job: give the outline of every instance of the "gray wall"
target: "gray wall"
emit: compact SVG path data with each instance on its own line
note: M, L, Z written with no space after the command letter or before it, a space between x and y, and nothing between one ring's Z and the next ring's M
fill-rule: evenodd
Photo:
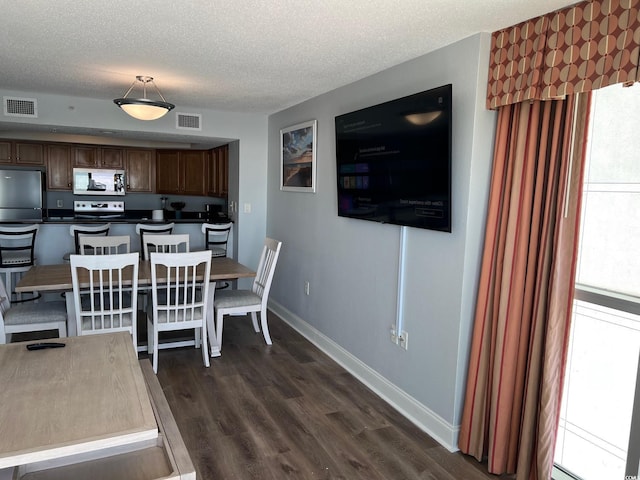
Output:
M334 357L411 419L452 450L456 449L481 252L491 164L495 115L484 108L490 35L479 34L421 57L310 100L269 117L267 234L284 242L270 298L270 307L302 333ZM439 86L453 83L453 217L452 234L407 227L404 317L404 328L409 334L408 351L390 342L389 328L395 323L401 227L337 217L334 116ZM317 118L317 192L313 194L279 191L279 129ZM304 294L304 281L310 281L310 296Z

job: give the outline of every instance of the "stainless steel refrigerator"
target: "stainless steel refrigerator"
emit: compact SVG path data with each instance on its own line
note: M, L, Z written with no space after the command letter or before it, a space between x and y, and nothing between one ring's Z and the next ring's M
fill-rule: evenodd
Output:
M13 170L0 170L0 221L4 222L17 221L42 221L44 203L43 172L39 171Z

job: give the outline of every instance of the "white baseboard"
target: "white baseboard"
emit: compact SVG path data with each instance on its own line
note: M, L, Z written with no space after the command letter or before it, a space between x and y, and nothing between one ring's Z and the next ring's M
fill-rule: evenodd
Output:
M458 443L459 427L451 424L412 397L329 338L310 325L302 319L275 301L269 300L268 307L274 313L308 340L329 356L368 387L405 417L451 452L458 451Z

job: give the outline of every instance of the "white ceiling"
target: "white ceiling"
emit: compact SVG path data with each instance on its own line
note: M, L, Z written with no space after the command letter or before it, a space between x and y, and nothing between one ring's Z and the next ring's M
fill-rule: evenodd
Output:
M455 3L450 0L187 0L183 1L151 0L26 0L6 1L2 1L0 37L0 89L90 97L110 101L123 95L138 74L153 76L166 99L177 106L270 114L429 52L481 31L490 32L573 3L567 0L463 0Z

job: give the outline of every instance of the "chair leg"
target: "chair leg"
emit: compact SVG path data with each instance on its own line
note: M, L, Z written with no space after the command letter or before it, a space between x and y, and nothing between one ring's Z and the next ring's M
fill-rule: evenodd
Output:
M153 369L155 374L157 374L158 368L158 339L159 335L158 331L154 327L153 332Z
M224 314L222 311L218 310L216 313L216 338L220 351L222 348L222 338L223 322L223 318Z
M66 322L61 322L58 327L58 334L59 338L63 338L67 337L67 333Z
M258 333L260 332L260 328L257 319L257 312L251 312L251 316L254 330L257 334Z
M149 318L147 321L147 352L148 354L152 354L153 350L153 324Z
M197 327L195 330L194 328L195 342L195 348L199 348L201 344L200 331L199 327L198 329Z
M266 344L271 345L272 345L272 341L269 332L267 321L267 316L266 307L263 307L260 313L261 321L261 323L263 334Z
M6 273L5 271L5 287L8 297L10 303L13 301L12 296L12 275L13 275L11 271L7 271Z
M207 346L207 336L206 325L203 319L203 325L201 330L202 336L202 344L201 348L205 367L210 367L209 354Z

